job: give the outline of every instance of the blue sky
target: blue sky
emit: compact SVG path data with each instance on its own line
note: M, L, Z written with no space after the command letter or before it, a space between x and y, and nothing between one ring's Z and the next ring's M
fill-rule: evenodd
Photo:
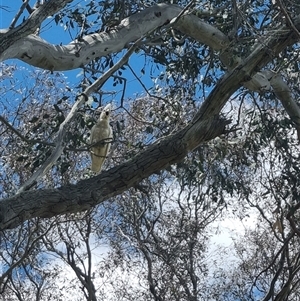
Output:
M62 44L67 44L72 41L72 39L67 31L66 32L62 26L57 26L53 20L49 19L44 22L41 32L41 37L50 43L57 44L64 43ZM7 28L16 14L22 4L22 0L15 0L11 1L0 1L0 6L5 6L5 10L0 10L0 27L3 29ZM151 80L148 76L142 76L141 70L144 66L144 60L142 52L134 54L129 62L131 66L135 71L147 88L151 88L153 84ZM136 93L140 94L145 93L144 89L130 71L125 71L121 75L127 78L127 88L125 96L130 97L134 97ZM225 240L221 242L227 245L233 243L230 237L232 229L240 229L237 225L235 220L228 220L230 219L224 221L224 231L222 235L216 236L215 241L220 242L220 239ZM81 69L75 69L77 70L62 72L67 76L71 86L75 86L81 82ZM118 101L122 93L123 86L120 85L115 88L112 84L112 79L104 86L103 90L108 91L115 91L117 92L115 96L117 101ZM16 60L9 60L5 63L13 63L21 66L25 66L30 69L34 69L35 68ZM149 68L147 73L150 73L151 65L146 65L146 68ZM108 102L111 96L107 96ZM24 17L20 17L21 22ZM30 1L31 4L36 1ZM26 18L28 16L26 12L25 14ZM78 1L83 3L85 1ZM226 232L227 228L229 232ZM154 72L159 72L159 70Z

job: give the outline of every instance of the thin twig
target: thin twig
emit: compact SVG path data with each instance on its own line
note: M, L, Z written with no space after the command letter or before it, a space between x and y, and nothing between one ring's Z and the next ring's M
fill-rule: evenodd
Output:
M37 143L49 146L56 146L54 145L56 144L47 142L37 139L29 139L27 138L23 135L8 122L4 117L0 115L0 122L2 122L4 124L13 132L20 138L24 141L29 144L35 144Z
M151 95L150 93L144 84L140 79L132 68L128 63L127 65L128 67L134 76L138 81L143 88L150 97Z
M177 23L181 16L183 16L189 9L190 8L195 4L195 1L193 0L189 3L188 3L176 17L170 21L170 25L172 26L176 25L174 24Z
M145 120L142 120L133 116L124 106L123 108L129 116L133 119L138 122L143 123L150 125L154 125L154 124L153 122L149 122Z
M283 3L282 4L282 0L277 0L277 4L278 4L282 12L286 18L288 22L290 27L291 27L298 37L299 39L300 37L300 33L297 28L296 28L287 11L286 10L286 9Z
M14 27L20 16L23 12L27 6L29 2L29 0L23 0L23 3L20 8L18 12L12 21L9 27L10 29L14 28Z

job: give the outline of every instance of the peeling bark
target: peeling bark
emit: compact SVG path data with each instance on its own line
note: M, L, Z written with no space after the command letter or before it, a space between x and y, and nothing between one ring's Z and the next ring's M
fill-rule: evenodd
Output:
M242 85L259 92L272 86L277 96L282 102L287 112L297 124L300 119L300 111L290 92L289 88L279 75L275 75L270 71L261 71L270 61L284 49L295 42L298 38L292 30L285 26L277 30L261 44L256 46L247 58L239 59L232 66L229 59L230 51L224 52L229 46L229 40L222 32L192 15L184 15L173 25L179 30L197 40L208 45L214 49L223 52L223 59L229 70L219 82L204 102L192 121L183 129L174 134L161 139L127 162L106 171L95 177L56 189L49 189L23 192L11 198L0 200L0 229L4 229L16 227L26 220L35 217L51 217L56 215L86 210L112 197L120 194L148 176L182 160L188 153L204 142L212 139L223 133L228 122L218 118L220 112L231 95ZM53 46L33 35L20 39L0 55L0 60L14 57L41 68L53 70L65 70L77 68L97 57L121 50L126 45L145 35L150 31L169 22L181 12L181 8L175 5L160 4L122 20L121 24L108 33L93 34L84 38L80 41L75 41L65 46ZM300 17L294 23L296 27L300 28ZM0 41L1 47L8 45ZM4 39L8 38L4 33Z
M122 50L130 43L145 35L150 31L167 23L178 15L182 10L179 6L163 4L158 4L126 18L117 26L108 32L93 33L82 38L74 41L67 45L53 45L48 43L36 35L31 35L17 41L5 51L0 53L0 61L12 58L17 58L31 65L44 69L55 71L70 70L78 68L88 63L97 57L101 57ZM3 40L0 44L0 50L2 44L6 45L6 37L9 33L3 35Z
M29 18L20 25L15 28L4 30L0 30L0 62L2 57L5 59L15 57L19 52L15 46L16 44L20 45L19 43L20 39L24 39L26 41L29 35L35 32L37 28L39 28L41 24L48 16L53 15L59 11L63 8L70 2L73 0L53 0L46 2L38 8L31 14ZM23 50L27 48L28 44L25 43L24 48L22 47ZM22 58L16 57L20 59Z
M179 162L186 156L191 147L195 148L195 143L191 142L190 139L195 139L202 142L210 140L223 133L225 129L226 120L213 119L203 122L203 121L191 126L190 125L176 133L158 141L130 160L107 171L104 171L99 175L86 180L79 181L76 185L67 185L57 189L46 189L42 190L26 191L4 200L0 200L0 230L17 227L25 220L36 217L51 217L56 215L82 211L89 209L98 204L112 197L120 194L142 180L174 163Z

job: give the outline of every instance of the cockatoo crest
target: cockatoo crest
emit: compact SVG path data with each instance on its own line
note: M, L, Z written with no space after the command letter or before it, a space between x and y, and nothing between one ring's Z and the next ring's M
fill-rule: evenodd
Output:
M97 122L93 127L91 131L91 135L90 142L92 146L91 149L91 159L92 163L91 166L91 170L95 172L100 172L105 159L109 151L111 142L113 138L113 134L112 129L109 123L111 111L111 104L106 105L101 113L99 118Z

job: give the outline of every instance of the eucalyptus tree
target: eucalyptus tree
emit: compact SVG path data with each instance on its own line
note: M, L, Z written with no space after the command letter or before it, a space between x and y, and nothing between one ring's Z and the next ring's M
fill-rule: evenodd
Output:
M97 300L101 298L155 300L201 300L235 298L274 300L287 300L297 294L299 265L296 251L300 234L298 227L298 155L300 111L297 101L299 94L299 47L300 31L299 4L295 1L177 1L159 3L143 1L23 1L8 27L0 30L1 90L1 186L0 217L2 260L1 292L24 301L35 294L37 300L55 300L60 292L53 290L53 282L63 274L62 261L77 278L70 280L64 291L66 298L79 286L82 294L78 299ZM208 238L212 235L213 221L227 214L243 219L254 210L259 214L256 230L263 238L259 243L248 229L249 248L237 245L236 251L240 259L240 279L253 283L234 296L234 281L225 286L220 282L213 284L211 275L223 270L208 264ZM90 171L90 132L97 119L98 108L113 103L112 122L114 137L102 172L96 175ZM93 266L93 248L99 252L104 243L111 249ZM131 273L132 284L119 277L112 281L118 272L125 273L127 268ZM248 264L259 250L258 265ZM39 69L27 70L20 61ZM49 273L45 261L54 260ZM10 11L10 7L2 6L3 15ZM110 286L109 293L104 289L106 281ZM63 73L76 68L76 73ZM247 250L250 256L242 257Z

